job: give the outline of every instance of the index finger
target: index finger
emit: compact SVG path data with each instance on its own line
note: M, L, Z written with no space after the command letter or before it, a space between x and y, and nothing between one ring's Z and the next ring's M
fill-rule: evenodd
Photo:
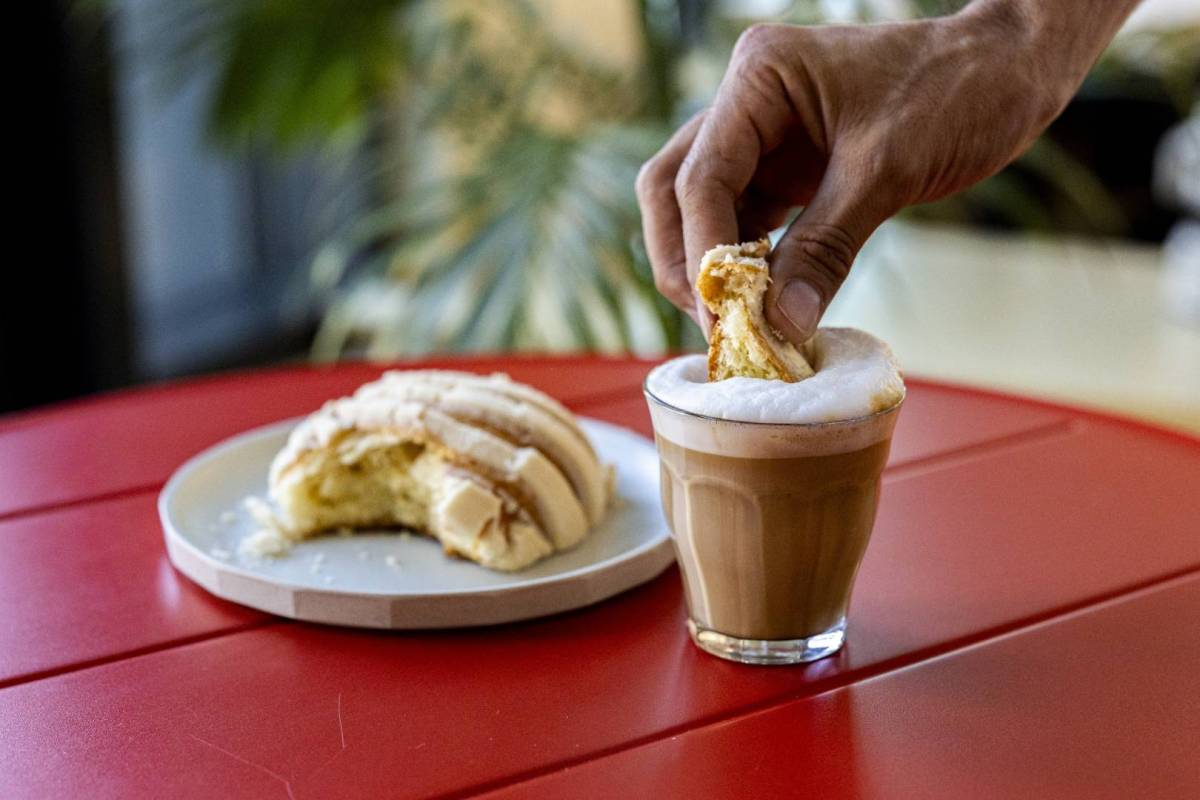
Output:
M643 234L656 285L660 292L679 308L695 318L696 313L693 295L687 281L686 262L682 234L681 216L674 190L676 176L700 126L705 112L701 111L695 115L677 131L654 157L643 166L639 173L636 187L643 224Z
M704 120L677 176L675 188L681 211L689 281L693 287L701 256L716 245L737 243L739 231L737 208L738 199L753 179L759 160L783 141L789 125L790 104L783 92L778 73L770 66L772 26L754 26L742 35L713 105Z
M675 189L681 213L683 240L689 284L694 287L700 259L707 250L722 244L735 244L738 239L737 199L749 183L759 156L759 141L747 118L730 107L730 103L718 93L717 101L705 119L677 175Z

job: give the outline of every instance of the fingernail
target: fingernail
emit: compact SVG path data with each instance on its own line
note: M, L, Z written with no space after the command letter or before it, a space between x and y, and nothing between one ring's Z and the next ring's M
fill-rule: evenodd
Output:
M821 315L821 300L815 289L807 283L797 280L793 280L784 286L777 301L777 307L779 311L795 329L806 337L814 333Z

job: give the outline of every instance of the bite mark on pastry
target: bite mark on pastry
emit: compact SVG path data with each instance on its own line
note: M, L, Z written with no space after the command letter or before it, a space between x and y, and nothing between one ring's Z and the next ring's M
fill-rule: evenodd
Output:
M436 538L446 551L497 570L514 571L579 543L608 507L611 485L608 469L597 460L595 452L570 412L544 394L500 376L482 376L446 371L387 372L380 380L364 385L353 396L329 402L299 425L272 464L269 485L271 498L277 508L277 534L292 543L334 529L400 527Z

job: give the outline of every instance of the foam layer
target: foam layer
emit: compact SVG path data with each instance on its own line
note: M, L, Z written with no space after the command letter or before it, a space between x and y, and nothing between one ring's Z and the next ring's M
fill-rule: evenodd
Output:
M646 390L660 401L683 411L730 421L790 424L805 424L835 422L863 417L891 408L903 399L905 391L901 372L887 344L865 332L850 328L821 328L804 349L815 370L814 376L797 382L738 377L712 382L707 381L707 361L702 355L686 356L669 361L651 372L646 383Z

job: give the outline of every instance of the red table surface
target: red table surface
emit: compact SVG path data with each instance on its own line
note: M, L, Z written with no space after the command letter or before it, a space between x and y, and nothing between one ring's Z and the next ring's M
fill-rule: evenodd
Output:
M487 794L488 800L527 798L606 798L629 796L629 787L638 787L637 796L660 798L734 797L1051 798L1111 799L1200 797L1200 578L1190 576L899 671L634 748Z
M469 631L390 633L342 630L280 620L209 597L169 567L153 508L157 488L183 459L240 429L301 413L379 372L379 366L351 365L236 375L117 395L0 421L0 796L427 797L497 790L510 796L823 796L1126 796L1141 767L1154 771L1141 796L1194 796L1200 737L1195 730L1200 619L1200 443L1126 422L1042 404L912 381L894 445L876 530L852 605L849 645L839 656L801 668L753 668L722 662L694 650L682 629L684 610L676 572L591 608L532 622ZM502 370L554 393L578 411L649 433L640 385L649 362L571 359L470 360L467 369Z

